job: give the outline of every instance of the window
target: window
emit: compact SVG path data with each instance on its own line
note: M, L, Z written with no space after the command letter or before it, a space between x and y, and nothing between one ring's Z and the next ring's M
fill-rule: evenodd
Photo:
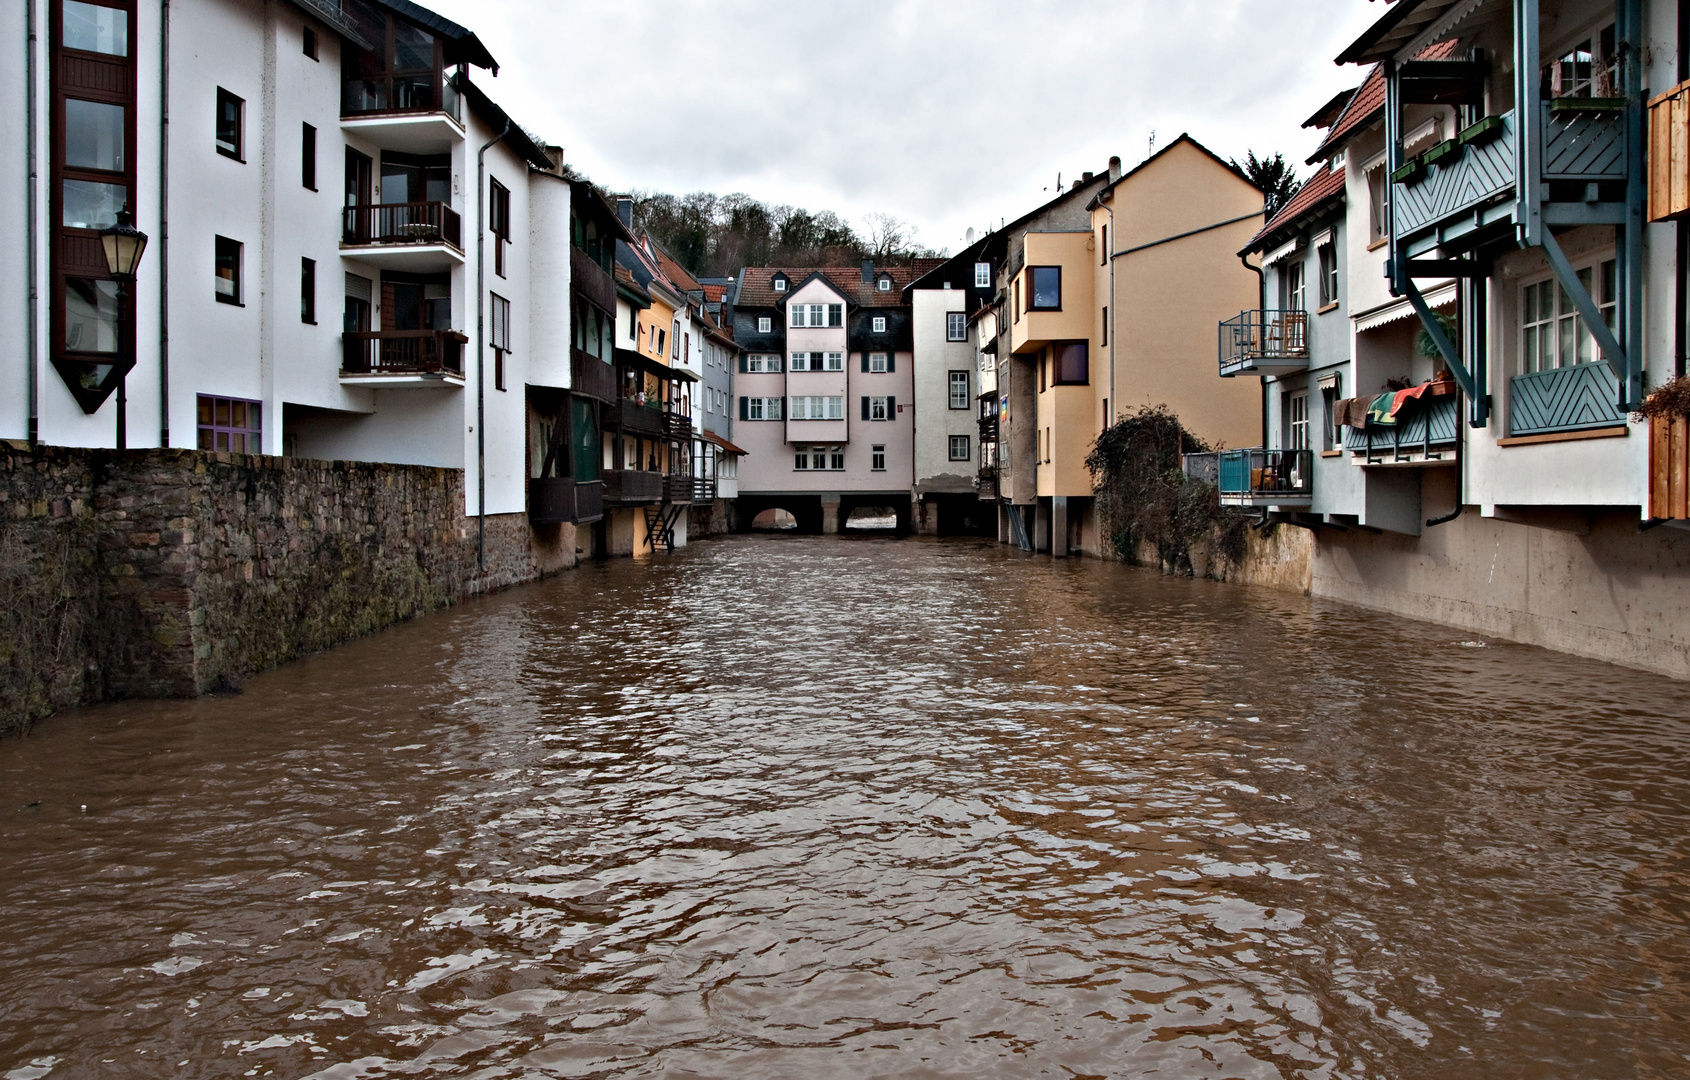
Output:
M307 26L303 30L303 55L315 61L319 60L317 38L315 28Z
M1055 372L1054 384L1059 385L1082 385L1089 383L1089 369L1088 346L1086 342L1071 342L1054 348Z
M884 373L889 371L887 353L869 353L868 358L868 365L867 370L872 373Z
M757 327L759 333L770 333L772 329L772 321L770 317L766 316L762 316L757 319Z
M979 288L989 288L991 284L991 270L989 262L975 262L974 267L974 287Z
M886 331L887 321L885 316L874 316L872 320L872 332L877 333L883 333Z
M1030 310L1061 310L1061 268L1057 266L1036 266L1029 268L1031 291Z
M749 373L774 373L781 371L781 358L777 355L753 354L747 354L743 359L742 371Z
M496 180L490 180L489 203L489 228L494 236L494 266L496 274L501 277L506 276L505 263L505 249L511 237L510 202L509 191Z
M243 124L244 100L219 87L216 92L216 145L218 152L237 160L243 160Z
M218 302L237 305L242 304L242 243L218 235L215 239L215 297Z
M1335 242L1330 241L1319 246L1317 251L1320 279L1319 293L1320 299L1320 306L1324 308L1338 301L1338 273Z
M317 187L317 169L316 165L317 149L317 129L309 124L302 124L301 168L302 187L315 191Z
M896 412L895 398L891 396L866 396L861 399L861 418L866 421L888 421L894 419Z
M119 9L71 0L65 0L63 11L62 44L65 48L122 57L128 57L128 13Z
M1013 301L1014 321L1018 322L1022 312L1022 297L1021 282L1018 277L1013 284Z
M1305 309L1306 297L1304 277L1304 265L1300 258L1293 257L1283 263L1279 276L1281 308L1290 311L1301 311Z
M1521 312L1521 373L1530 373L1592 362L1599 354L1591 334L1568 294L1551 278L1526 284L1523 289ZM1577 276L1596 302L1599 310L1610 327L1614 325L1617 306L1617 263L1612 259L1578 269Z
M1286 449L1305 450L1309 448L1309 423L1308 408L1309 396L1306 390L1286 394Z
M826 307L828 307L828 321L827 325L830 327L843 327L843 304L831 304Z
M1337 404L1340 399L1339 380L1334 376L1324 381L1321 387L1322 401L1322 449L1327 451L1342 448L1342 426L1337 421Z
M512 351L511 338L511 306L509 300L498 295L490 293L492 323L491 334L491 343L494 351L495 371L494 387L501 391L506 389L504 382L504 356Z
M1579 42L1545 68L1547 96L1555 98L1603 98L1623 96L1619 78L1619 65L1614 24L1610 24L1595 35Z
M1108 306L1102 306L1100 313L1100 318L1101 336L1100 345L1104 346L1108 346L1108 332L1109 328L1108 311Z
M803 352L794 352L791 356L791 360L789 370L794 372L809 371L809 358L810 354Z
M946 327L946 341L951 342L962 342L966 340L966 315L961 312L951 312L947 314Z
M1386 171L1382 160L1366 172L1369 202L1370 246L1385 240L1386 220L1385 194L1386 190Z
M871 446L871 469L874 471L885 471L886 467L885 454L885 446L876 444Z
M740 420L766 420L777 421L782 418L782 397L740 397Z
M818 446L807 448L799 448L795 455L795 469L801 471L842 471L845 466L845 456L843 447L838 446L828 447Z
M1109 252L1108 251L1108 225L1105 223L1100 226L1100 238L1098 243L1098 247L1100 255L1100 265L1106 266L1108 263Z
M793 420L843 420L843 396L817 396L792 396L791 401L791 410L789 417Z
M671 351L671 359L680 359L681 336L680 325L678 319L672 323L672 330L669 337L669 343Z
M948 442L948 460L953 461L967 461L971 459L969 435L950 435Z
M658 327L653 332L651 340L653 353L658 356L662 356L664 351L667 335L667 331Z
M772 282L773 291L777 293L782 293L786 291L787 285L787 280L782 277L775 277Z
M316 261L305 257L301 262L301 318L303 323L316 324L315 304L316 296Z
M261 453L261 403L254 401L198 395L197 400L197 447L202 450L243 453Z
M828 352L825 358L825 370L837 372L843 370L843 353L839 352Z
M892 285L891 279L887 277L880 277L877 282L877 290L883 292L887 292L891 291Z
M969 408L969 393L970 379L969 372L965 370L954 370L949 372L949 409L956 410Z

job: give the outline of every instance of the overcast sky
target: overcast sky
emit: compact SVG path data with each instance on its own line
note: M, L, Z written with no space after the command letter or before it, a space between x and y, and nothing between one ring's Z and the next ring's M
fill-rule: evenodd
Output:
M1361 69L1335 67L1331 58L1385 9L1373 0L885 0L832 4L797 0L421 0L427 6L475 30L503 66L496 80L476 72L484 87L524 126L565 149L566 160L606 188L747 193L762 200L837 211L859 226L868 212L885 211L915 224L920 243L956 251L966 231L1014 217L1049 198L1059 172L1065 183L1119 154L1128 167L1146 156L1153 130L1159 146L1185 131L1223 157L1282 150L1300 165L1318 138L1298 125L1333 94L1360 82Z

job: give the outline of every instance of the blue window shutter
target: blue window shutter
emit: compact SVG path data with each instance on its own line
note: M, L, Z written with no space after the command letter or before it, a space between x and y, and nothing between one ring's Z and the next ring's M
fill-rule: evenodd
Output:
M739 396L739 420L744 421L749 421L748 408L748 397L744 396Z

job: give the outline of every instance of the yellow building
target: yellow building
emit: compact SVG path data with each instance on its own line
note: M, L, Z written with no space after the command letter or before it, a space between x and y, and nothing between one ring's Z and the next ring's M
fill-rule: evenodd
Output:
M1034 405L1033 438L1019 437L1018 453L1032 452L1036 492L1030 532L1036 548L1057 554L1104 554L1109 540L1101 535L1092 506L1092 478L1084 463L1100 432L1113 421L1144 406L1165 405L1198 437L1213 444L1237 447L1259 442L1260 402L1252 388L1219 378L1213 360L1215 326L1220 319L1258 305L1259 277L1236 256L1263 223L1263 195L1242 174L1185 134L1124 175L1112 161L1111 176L1089 201L1090 229L1027 231L1012 259L1003 306L1014 363L1007 374L1026 383L1021 393L1005 395Z

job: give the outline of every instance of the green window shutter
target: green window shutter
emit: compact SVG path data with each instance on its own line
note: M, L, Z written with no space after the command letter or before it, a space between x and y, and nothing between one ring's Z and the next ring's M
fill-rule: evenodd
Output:
M886 417L889 422L895 418L896 408L894 396L886 396ZM890 359L889 364L888 370L890 370Z
M871 398L864 395L861 399L861 418L865 421L869 421L871 414Z
M867 374L870 370L870 366L869 353L864 351L861 355L861 371Z
M739 420L744 421L749 421L748 408L748 397L744 396L739 396Z
M748 362L746 354L741 354L738 359L738 371L741 373L748 373ZM744 398L741 399L743 404Z
M886 355L887 356L886 367L886 372L891 373L895 371L895 352L889 350Z

